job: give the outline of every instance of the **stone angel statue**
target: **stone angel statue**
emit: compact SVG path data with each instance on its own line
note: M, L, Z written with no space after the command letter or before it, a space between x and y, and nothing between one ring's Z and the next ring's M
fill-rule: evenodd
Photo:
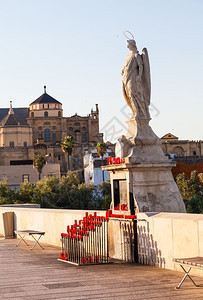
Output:
M142 51L142 54L140 55L137 49L136 43L134 39L129 39L131 40L127 40L127 47L131 52L126 58L125 65L123 69L121 74L123 77L122 81L123 91L124 97L133 114L132 115L131 119L150 119L150 115L149 110L151 89L150 74L150 69L148 53L147 49L145 47Z

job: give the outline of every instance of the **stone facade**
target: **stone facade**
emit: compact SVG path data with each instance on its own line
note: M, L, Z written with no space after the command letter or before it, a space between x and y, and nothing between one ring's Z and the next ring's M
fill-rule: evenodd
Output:
M165 154L174 154L177 156L202 156L203 154L203 141L195 141L183 140L179 140L178 137L175 136L170 133L168 133L161 138L162 142L162 149Z

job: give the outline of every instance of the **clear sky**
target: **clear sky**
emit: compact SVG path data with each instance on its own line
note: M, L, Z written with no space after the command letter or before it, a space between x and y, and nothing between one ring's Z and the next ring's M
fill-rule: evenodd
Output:
M126 46L126 40L122 33L124 29L131 31L135 38L139 51L145 46L148 50L150 59L152 88L151 106L150 110L152 118L150 123L156 134L160 137L169 132L183 139L203 140L202 116L203 112L203 0L138 0L77 0L0 0L0 35L1 39L0 48L0 107L9 107L9 101L13 100L13 107L26 107L43 93L43 86L47 85L47 93L63 103L64 116L70 116L76 113L80 115L86 115L95 107L95 103L99 103L100 115L100 128L105 134L105 139L114 141L122 134L126 133L126 121L129 117L130 109L126 107L121 88L121 71L124 65L125 57L129 52Z

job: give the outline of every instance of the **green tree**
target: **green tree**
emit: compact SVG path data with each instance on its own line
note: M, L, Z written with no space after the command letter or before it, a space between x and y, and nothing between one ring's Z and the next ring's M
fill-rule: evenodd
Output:
M30 203L34 202L34 198L33 200L35 190L35 186L34 186L28 182L29 183L23 183L25 182L21 183L20 188L17 193L17 199L16 203Z
M74 142L72 137L70 136L66 136L63 140L62 138L61 144L61 148L63 152L67 155L68 159L68 170L70 170L70 157L72 154L74 146Z
M34 158L33 163L34 169L35 167L38 173L39 179L40 181L41 177L42 170L46 163L46 160L44 156L42 155L35 155Z
M79 185L80 182L78 173L74 172L73 174L73 172L69 170L70 171L68 171L66 176L62 176L61 180L61 184L69 185L71 186L75 186Z
M198 175L197 171L192 171L191 174L190 178L186 178L188 177L183 173L177 175L176 179L176 183L178 187L182 197L184 201L188 201L194 197L200 190L199 178Z
M33 197L34 202L39 203L41 207L48 208L54 208L61 207L57 204L60 203L60 182L58 177L54 176L49 176L51 177L45 177L41 179L41 180L37 182L34 192Z
M196 195L192 198L192 199L188 201L187 206L187 212L190 213L202 214L203 212L203 195L199 194L198 194Z
M198 176L198 178L201 184L201 188L202 190L203 182L203 173L199 173Z
M11 204L15 203L16 199L16 192L9 187L7 181L7 179L3 179L2 183L1 181L0 184L0 204Z
M101 158L102 160L102 166L103 164L103 160L105 152L106 154L107 148L107 144L104 142L100 142L102 143L97 143L96 147L97 153ZM104 183L104 172L102 169L102 173L103 181Z
M190 178L186 178L188 177L183 173L184 174L179 174L176 178L176 182L184 201L185 201L188 214L189 213L203 213L203 173L198 174L197 170L190 173L191 174Z
M74 196L77 192L78 186L80 182L79 177L77 173L74 173L69 170L66 176L63 176L60 181L60 206L64 208L74 208L75 197L76 199L78 195Z

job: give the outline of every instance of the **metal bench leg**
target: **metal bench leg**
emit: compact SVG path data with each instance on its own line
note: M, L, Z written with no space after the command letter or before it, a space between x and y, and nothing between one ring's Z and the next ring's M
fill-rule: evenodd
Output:
M196 287L198 287L198 286L194 281L189 274L189 273L191 269L191 268L190 266L187 272L184 267L181 265L180 265L184 272L186 273L182 279L180 283L176 288L177 289L179 289L186 278L186 277L190 277L189 278Z
M31 234L31 235L35 241L35 243L31 249L32 251L34 249L37 244L44 250L44 248L40 245L39 241L42 235L41 234L37 240L34 236L34 235Z
M20 240L16 246L17 248L18 246L22 241L28 246L29 246L25 240L24 239L25 235L21 236L22 235L18 234L19 235L21 239Z

